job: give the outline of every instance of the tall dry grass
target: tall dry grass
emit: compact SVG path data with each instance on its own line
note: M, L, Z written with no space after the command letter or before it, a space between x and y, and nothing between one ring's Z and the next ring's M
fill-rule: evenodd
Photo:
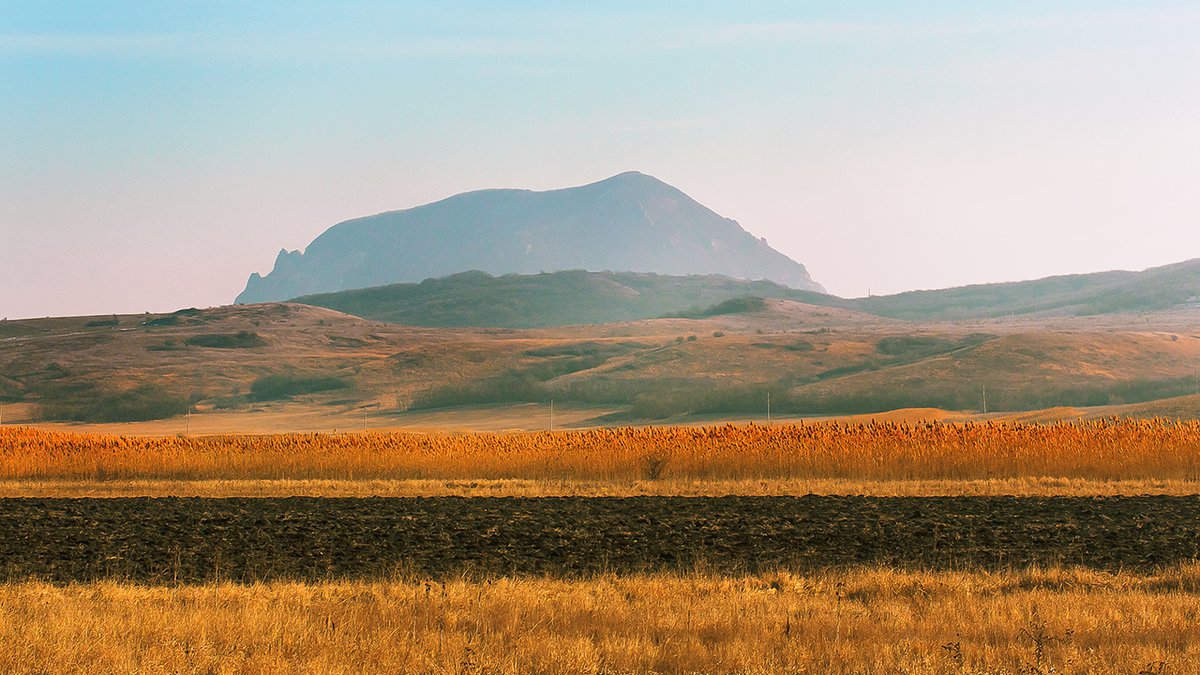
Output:
M104 480L127 479L225 480L498 479L625 481L647 478L647 466L658 465L663 480L845 479L885 481L1010 479L1034 476L1107 481L1132 480L1200 481L1200 421L1107 420L1039 425L994 422L954 424L863 423L819 423L772 426L657 427L512 434L382 434L173 437L165 438L79 434L24 428L0 428L0 480Z
M987 573L856 570L805 576L778 574L730 579L705 575L610 577L573 581L507 578L429 583L417 580L307 585L285 583L249 586L143 587L104 583L58 586L24 582L0 586L0 670L7 672L233 672L610 673L636 672L843 673L1185 673L1200 671L1200 567L1189 566L1151 576L1064 570Z
M680 496L689 497L821 495L856 495L882 497L974 496L1083 497L1149 495L1200 495L1200 482L1169 480L1124 480L1116 481L1028 477L1008 479L958 480L869 481L848 479L776 479L710 480L674 479L619 481L511 479L297 479L212 479L190 480L155 479L79 480L0 480L0 497L108 498L117 497L341 497L586 497Z

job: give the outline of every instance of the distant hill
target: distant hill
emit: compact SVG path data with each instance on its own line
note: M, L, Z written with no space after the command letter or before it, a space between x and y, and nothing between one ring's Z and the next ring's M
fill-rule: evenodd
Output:
M572 271L529 275L494 276L476 271L410 283L299 297L295 301L370 319L422 326L485 326L523 328L626 321L673 316L698 318L721 303L750 298L781 299L907 321L948 321L1015 316L1088 316L1156 311L1188 306L1200 307L1200 259L1138 272L1123 271L1053 277L1031 281L980 285L847 300L820 292L796 290L770 281L747 281L714 275L673 276L650 274Z
M1060 276L1031 281L976 285L939 290L910 292L894 295L848 300L851 308L889 318L909 320L952 320L1027 315L1081 316L1164 310L1187 305L1200 306L1200 258L1150 269L1139 272L1119 271Z
M495 277L477 270L414 284L402 284L299 297L294 302L326 308L369 319L424 326L484 326L514 328L606 323L670 316L701 316L711 312L732 313L762 306L735 301L751 298L779 298L811 303L823 302L829 297L814 291L800 291L768 281L749 281L714 275L682 277L640 273L589 272L577 270L533 275L510 275Z
M804 267L750 234L731 219L725 219L661 180L630 171L586 186L540 192L511 189L473 191L423 206L346 221L329 228L302 252L281 251L271 272L264 277L254 272L236 302L244 304L282 300L306 295L419 281L477 269L493 274L527 274L574 269L649 272L670 275L717 274L744 279L765 279L800 290L823 291Z

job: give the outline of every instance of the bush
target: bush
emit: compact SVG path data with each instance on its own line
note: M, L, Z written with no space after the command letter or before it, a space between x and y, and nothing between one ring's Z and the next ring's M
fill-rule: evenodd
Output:
M763 297L748 296L730 299L704 309L696 309L667 315L663 318L684 318L699 319L727 315L760 312L766 310L766 301Z
M250 390L250 399L257 401L279 400L293 396L341 389L349 386L349 382L341 378L330 376L313 376L274 374L258 378L252 384Z
M88 422L133 422L168 418L186 412L190 401L187 397L168 390L158 385L148 384L127 391L111 392L102 392L84 397L92 392L61 390L55 398L42 404L42 412L46 419Z
M959 346L956 342L942 338L932 337L903 336L881 338L876 345L877 352L883 355L902 358L917 358L951 350Z
M476 404L537 402L548 400L551 396L543 383L529 374L513 371L478 380L444 385L415 395L411 409L424 409Z
M250 348L266 346L266 341L257 334L249 331L241 331L235 334L209 334L192 336L184 340L186 344L192 346L227 349Z
M176 326L180 325L180 317L172 314L167 316L161 317L144 321L142 325L147 327Z

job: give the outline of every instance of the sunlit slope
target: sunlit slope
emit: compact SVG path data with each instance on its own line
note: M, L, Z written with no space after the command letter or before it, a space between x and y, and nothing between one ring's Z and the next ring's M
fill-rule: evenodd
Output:
M1200 338L1194 331L1179 331L1174 315L1144 318L1125 326L1067 330L1026 323L918 324L881 319L853 311L778 300L697 311L693 316L529 330L494 328L420 328L365 320L325 309L300 305L272 304L183 311L169 315L64 318L0 323L0 399L27 418L100 422L153 419L181 415L186 411L273 414L301 405L335 414L387 416L527 403L598 409L594 424L624 424L647 420L763 415L769 394L775 415L842 415L917 407L982 412L1009 412L1061 407L1130 405L1196 393Z

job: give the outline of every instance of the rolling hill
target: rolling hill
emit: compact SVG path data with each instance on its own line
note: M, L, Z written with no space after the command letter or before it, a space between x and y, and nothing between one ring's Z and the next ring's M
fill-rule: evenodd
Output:
M294 302L328 308L375 320L422 326L488 326L523 328L605 323L672 316L699 316L720 303L741 298L774 298L913 322L991 319L1001 317L1062 317L1101 316L1200 307L1200 259L1138 272L1119 271L1054 277L1030 281L979 285L865 298L845 299L819 292L798 290L766 280L752 282L714 275L673 276L650 274L572 271L495 277L479 271L418 282L299 297Z
M667 275L716 274L745 279L766 279L801 290L822 291L803 266L742 229L737 222L722 217L660 180L630 171L586 186L540 192L510 189L469 192L423 206L346 221L329 228L302 252L281 251L271 272L264 277L254 272L236 302L240 304L285 300L299 296L417 281L473 270L499 274L570 270L654 272Z
M1200 258L1138 272L1120 271L1058 276L1029 281L974 285L947 289L919 291L851 300L848 307L889 318L917 321L989 318L1018 315L1085 316L1154 311L1187 306L1200 306Z
M758 303L733 302L685 317L521 330L498 328L424 328L370 321L326 309L296 304L267 304L181 311L164 315L85 317L0 322L0 395L5 423L32 419L110 422L177 417L170 434L184 430L181 414L189 407L203 415L284 420L298 409L318 420L308 428L358 428L369 414L379 424L402 426L412 417L447 408L468 412L507 406L558 404L559 409L593 410L591 424L626 424L643 420L726 419L761 415L769 392L776 415L865 414L908 407L979 412L986 387L989 412L1013 412L1060 406L1125 406L1197 393L1200 340L1196 309L1144 315L1098 325L1090 319L1064 318L1049 324L1029 320L916 324L772 298Z
M815 303L827 301L822 293L795 290L769 281L749 281L714 275L681 277L641 273L590 272L579 270L531 275L509 275L495 277L483 272L467 272L413 284L402 284L299 297L294 302L326 308L374 320L421 326L484 326L520 328L610 323L669 316L699 315L730 310L716 307L722 303L743 298L779 298Z

